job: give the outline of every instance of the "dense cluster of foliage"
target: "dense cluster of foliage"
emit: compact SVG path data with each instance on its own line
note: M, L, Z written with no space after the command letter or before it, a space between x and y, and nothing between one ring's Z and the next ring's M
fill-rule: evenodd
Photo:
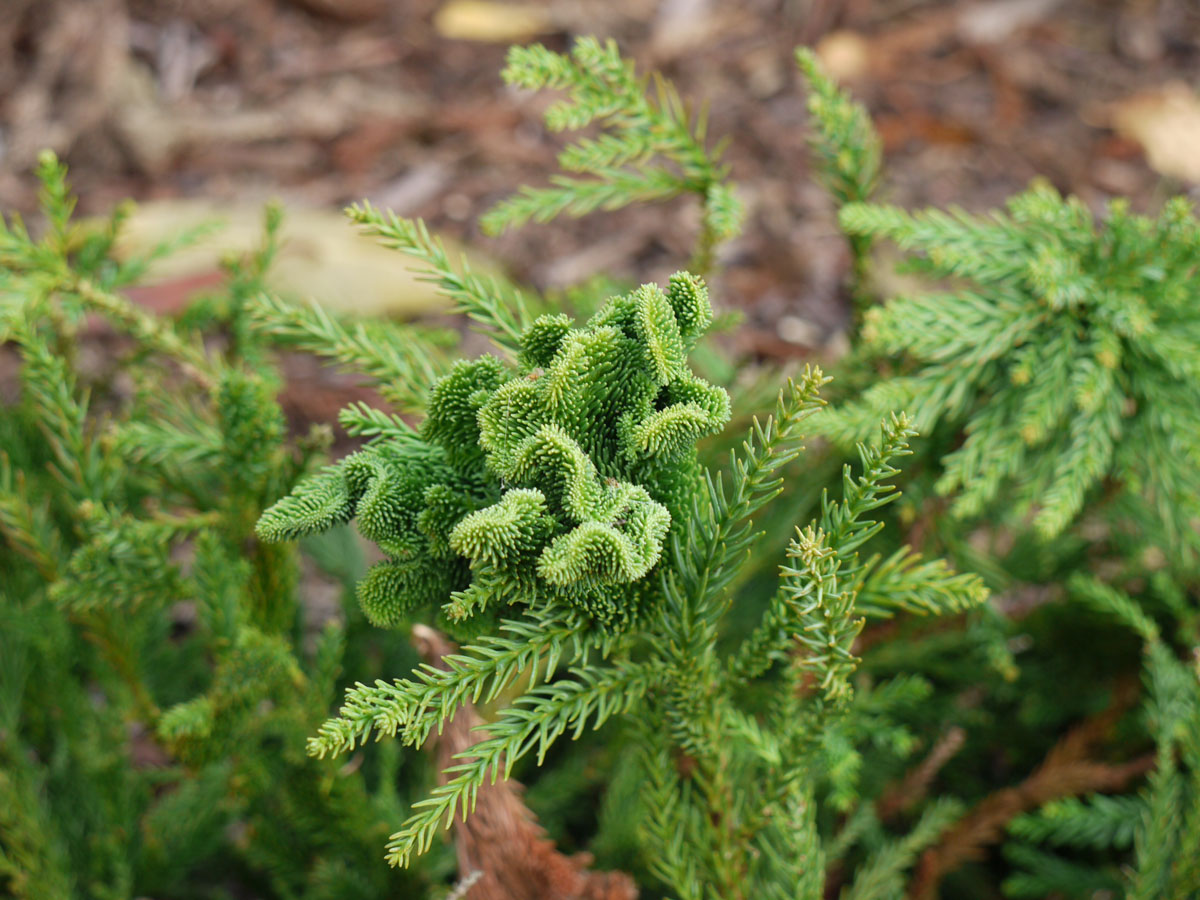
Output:
M296 546L255 541L253 529L264 508L294 483L329 447L327 430L291 439L277 398L278 379L264 364L269 345L255 333L248 306L277 247L279 215L268 210L265 244L248 258L231 262L223 290L197 300L180 324L146 314L121 294L168 245L119 262L112 251L125 211L98 225L73 223L64 167L48 154L39 169L47 227L36 239L16 219L0 232L0 337L20 365L20 397L0 411L0 754L0 884L5 896L51 900L76 897L226 896L239 885L264 895L307 898L390 897L422 882L378 865L379 843L406 802L398 752L383 749L355 773L306 757L303 741L327 713L343 673L366 678L415 660L402 642L383 642L361 616L316 617L302 602ZM333 581L351 583L362 574L361 554L344 533L308 548ZM109 326L116 357L103 364L80 353L81 331ZM321 317L298 312L294 322L321 327Z
M145 314L122 294L168 246L122 261L112 251L124 212L97 226L74 223L63 167L48 155L40 168L46 226L37 238L15 219L0 229L0 339L20 363L20 393L0 415L0 887L19 898L470 896L481 872L455 871L445 831L469 821L482 796L516 773L529 784L528 803L558 842L632 874L647 897L707 898L1091 897L1180 898L1200 895L1200 577L1199 315L1200 222L1182 199L1151 219L1114 202L1099 222L1080 202L1038 185L989 217L876 206L881 148L868 117L804 51L816 172L833 196L854 254L855 346L830 379L813 366L782 380L774 407L757 419L760 379L743 379L706 344L715 316L704 279L741 214L726 172L672 88L660 79L656 97L612 45L581 39L567 55L536 46L511 51L506 81L568 93L546 116L550 129L601 128L566 148L552 188L524 188L485 218L488 230L691 192L704 206L691 270L658 284L576 293L572 310L455 263L424 226L362 205L349 213L364 232L405 254L491 337L497 354L453 362L419 327L343 321L263 291L281 222L269 209L262 248L228 265L226 284L173 321ZM353 404L339 418L360 449L322 468L329 434L289 435L279 403L273 347L313 353L370 379L394 411ZM872 249L885 239L914 254L907 267L931 278L927 294L875 300ZM439 775L422 749L470 705L487 729ZM114 371L81 359L79 336L98 316L124 338ZM415 669L406 632L431 621L463 646ZM318 572L345 597L332 613L304 593ZM363 543L384 556L367 570ZM805 452L805 430L825 440Z
M943 457L938 492L953 495L952 515L976 516L1006 492L1005 509L1021 519L1032 511L1035 528L1047 538L1063 532L1105 481L1110 499L1123 501L1117 514L1148 523L1159 516L1156 529L1174 553L1195 552L1200 448L1200 402L1196 377L1200 359L1200 332L1194 307L1200 225L1184 197L1170 202L1157 220L1132 214L1124 202L1110 203L1100 229L1079 199L1064 200L1048 185L1039 185L1009 201L1007 213L982 217L934 210L913 214L886 206L846 205L840 217L846 231L870 239L886 238L918 254L911 268L936 278L970 283L961 290L895 298L868 313L862 336L869 353L908 357L916 364L878 382L839 413L835 432L850 435L865 431L877 409L908 408L923 431L943 423L966 433L962 446ZM1137 499L1150 508L1140 515L1128 507Z
M535 607L556 603L572 606L607 625L627 624L646 601L647 575L659 560L669 523L685 511L698 473L694 441L721 428L729 418L729 396L688 372L686 354L712 320L704 284L681 272L664 291L652 284L609 304L579 330L563 314L539 316L520 336L519 366L514 372L493 356L460 363L433 384L420 435L401 422L267 512L258 526L261 537L273 540L293 538L355 519L361 532L389 556L359 586L359 598L370 620L381 625L397 625L417 606L454 600L446 610L450 627L464 620L472 633L488 630L475 615L502 612L514 604Z

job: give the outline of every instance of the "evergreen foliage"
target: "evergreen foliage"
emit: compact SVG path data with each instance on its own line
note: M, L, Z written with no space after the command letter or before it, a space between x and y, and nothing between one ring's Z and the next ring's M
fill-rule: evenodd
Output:
M130 260L112 254L126 207L98 226L76 223L63 167L49 154L40 161L44 229L0 226L0 340L20 363L19 398L0 409L0 894L21 898L470 897L473 874L455 871L446 830L464 839L497 782L517 776L553 838L634 875L644 894L688 900L1055 897L1200 897L1200 610L1196 603L1198 399L1194 392L1196 217L1181 199L1151 219L1115 202L1098 224L1080 202L1038 184L989 217L869 205L880 179L880 145L866 113L802 50L796 58L808 82L815 170L836 201L856 260L850 289L860 312L870 303L869 251L878 237L897 241L942 288L866 310L859 342L832 384L845 400L825 408L828 377L809 365L760 402L768 375L735 380L738 364L704 341L718 322L704 280L716 241L736 231L736 204L698 123L663 81L655 100L613 45L582 38L566 56L538 46L510 51L508 82L568 93L547 115L551 129L599 128L563 151L562 167L583 175L519 193L488 215L490 229L690 191L706 204L693 270L632 289L597 281L551 302L453 259L423 224L360 205L347 211L359 229L403 253L494 341L498 354L453 361L443 336L417 325L347 320L264 293L261 282L283 239L279 209L268 208L261 245L226 266L227 282L170 321L139 310L122 292L189 235ZM372 381L391 410L352 403L338 418L359 449L328 463L328 431L290 435L277 399L271 347L309 352ZM98 318L125 337L120 359L101 373L78 352L81 329ZM430 620L462 646L416 667L403 629ZM438 775L422 747L480 720L481 733ZM331 618L305 597L302 567L344 587L343 606ZM805 431L838 439L805 452ZM359 538L385 557L368 570Z
M496 234L529 221L548 222L562 213L580 217L597 209L614 210L639 201L660 200L686 193L698 195L702 204L702 227L691 269L703 275L711 266L714 246L739 231L743 208L725 179L727 167L720 165L720 148L712 152L705 148L706 116L691 116L672 84L655 74L656 96L647 95L647 79L637 77L633 63L622 58L615 42L583 37L577 39L569 54L559 54L539 45L511 47L503 77L506 83L523 88L565 91L569 97L548 107L544 121L550 131L579 130L597 122L602 130L597 138L581 138L561 151L558 162L564 171L588 176L554 175L551 188L525 187L487 213L480 222L486 232Z
M20 360L20 398L0 411L0 892L15 898L227 897L233 883L276 898L392 897L421 883L376 866L380 830L396 797L394 764L377 755L363 772L343 775L303 754L303 740L331 704L343 666L369 677L365 648L379 641L362 623L331 621L309 639L296 583L299 560L294 547L256 542L252 528L269 501L284 492L326 444L318 437L290 440L245 300L262 290L261 277L276 245L279 217L269 210L262 249L230 264L226 287L183 317L193 328L206 321L210 348L169 320L150 317L119 292L146 269L150 256L118 261L111 253L125 210L101 225L76 224L64 166L47 154L39 165L46 229L36 238L16 219L0 228L0 316L4 338ZM114 367L134 387L131 395L112 390L112 373L80 363L74 341L92 313L131 339ZM327 328L348 333L324 316Z
M1062 578L1067 595L1137 635L1144 645L1145 731L1155 747L1151 774L1138 794L1071 796L1079 787L1034 811L1012 819L1005 855L1016 871L1002 885L1010 897L1186 897L1200 894L1196 762L1200 723L1200 674L1193 659L1200 637L1195 600L1199 486L1194 475L1200 407L1190 372L1200 357L1193 306L1200 231L1191 202L1181 197L1168 201L1157 217L1134 215L1125 200L1110 201L1101 217L1042 182L1008 201L1005 211L979 216L957 209L914 212L865 202L854 190L877 181L874 133L849 98L831 86L810 54L799 54L814 88L818 163L857 255L877 239L889 239L909 254L904 269L927 276L939 290L891 298L866 312L859 345L846 366L857 391L822 423L824 433L845 442L867 433L880 410L904 407L929 439L924 450L935 464L927 491L949 497L949 515L983 526L979 533L1010 546L992 559L957 542L957 553L999 578ZM1064 783L1080 777L1081 764L1062 761ZM1058 762L1052 750L1033 782ZM918 880L911 889L914 896L933 896ZM1069 641L1085 622L1077 617L1066 634ZM1016 677L1044 690L1024 673Z
M963 285L954 291L894 298L866 315L863 352L911 361L839 411L828 431L843 439L864 434L878 411L898 406L912 410L917 427L928 433L941 426L964 430L965 440L942 458L937 492L953 496L952 515L973 518L996 506L998 498L1018 517L1029 515L1039 534L1052 539L1073 523L1091 497L1138 505L1171 552L1195 554L1196 500L1200 495L1194 462L1200 449L1200 396L1193 393L1194 369L1200 357L1200 333L1193 307L1200 226L1186 199L1170 202L1156 220L1131 213L1125 203L1111 203L1100 226L1079 199L1064 199L1045 184L1009 200L1007 211L982 217L934 210L911 214L893 207L850 204L841 211L842 226L855 235L893 240L912 254L911 269Z
M813 368L781 391L774 416L754 426L723 474L700 464L695 441L720 429L731 415L727 394L690 373L686 358L713 319L702 281L680 272L663 288L650 284L608 301L580 328L562 313L531 320L512 342L516 367L492 356L458 364L430 386L426 418L416 430L386 422L365 449L306 481L264 514L257 529L265 540L288 540L356 518L358 530L388 555L359 585L360 602L373 622L394 626L433 604L443 625L471 642L442 669L426 666L411 678L350 689L340 716L324 724L308 749L320 757L352 750L374 733L418 746L466 701L506 699L483 740L463 753L428 799L419 802L387 847L391 862L408 866L452 821L469 816L481 787L509 774L526 754L541 763L559 735L578 736L619 713L651 729L639 779L659 799L643 838L657 875L685 897L702 883L727 896L772 895L804 870L811 897L819 895L824 878L802 862L819 854L815 793L826 777L821 734L853 708L854 641L864 624L854 600L872 582L883 616L905 607L938 614L970 608L985 597L979 581L903 556L860 558L858 551L883 525L868 516L896 496L889 482L913 432L903 415L884 420L880 445L861 448L862 473L845 472L842 500L824 499L815 522L794 534L778 590L755 628L732 649L723 645L734 596L729 588L759 537L751 519L782 493L782 469L797 458L802 424L821 408L817 393L826 378ZM948 817L944 812L918 836L888 849L869 876L890 885ZM353 215L378 233L422 235L423 227L355 209ZM739 707L735 695L775 682L775 700L756 713ZM508 338L514 317L486 323Z
M885 423L882 447L863 450L864 473L856 480L847 473L844 501L827 501L821 519L793 539L777 607L773 606L746 645L756 647L749 664L717 650L718 631L731 600L725 589L754 536L747 518L780 490L772 472L797 453L798 425L818 408L816 392L823 378L815 369L781 395L777 417L753 429L741 455L735 458L729 493L718 476L703 475L707 489L680 510L671 534L671 563L643 588L645 612L630 635L611 631L609 618L583 606L593 619L584 621L572 593L544 591L530 605L532 619L507 622L502 630L523 640L488 635L449 661L450 670L419 670L416 679L353 688L339 718L325 724L309 749L318 756L350 750L375 731L418 745L467 699L494 699L524 671L536 675L544 658L548 680L563 656L599 649L604 662L576 664L568 676L527 688L488 726L490 738L466 751L447 783L421 804L388 846L391 861L404 864L428 848L437 831L470 810L480 787L533 751L541 760L554 739L569 729L576 735L621 711L660 723L665 753L685 753L701 769L683 781L676 772L664 788L679 819L647 834L674 837L691 813L689 802L732 817L718 826L703 815L692 822L712 854L689 855L691 866L723 866L704 873L730 890L738 883L760 883L765 890L782 883L776 864L755 861L763 851L792 862L799 847L819 841L812 824L795 831L773 822L772 809L810 805L812 785L804 776L814 751L812 725L845 709L854 693L848 679L857 663L849 648L864 620L855 616L854 599L866 568L854 551L879 528L866 515L889 500L890 460L902 455L911 432L902 417ZM467 514L452 531L450 544L466 551L490 547L487 560L501 579L531 553L508 536L542 538L534 526L512 527L534 489L512 487L513 516ZM762 678L777 663L786 684L799 684L812 672L818 690L794 697L762 724L738 709L733 698L738 685ZM983 596L975 583L953 575L951 586L940 584L949 610L978 602ZM260 530L287 535L291 500L306 497L306 486L265 515ZM586 573L593 564L592 545L569 544L565 566ZM479 446L486 446L488 402L478 404ZM644 288L598 313L609 322L614 310L651 292ZM437 422L444 382L435 386L429 421ZM668 871L675 889L683 891L692 875ZM693 298L703 296L692 279L676 278ZM554 460L589 458L555 449ZM594 576L593 604L607 584ZM620 552L604 550L599 559L622 559ZM482 400L480 389L456 392ZM731 770L739 774L736 784L725 782ZM587 490L563 479L576 494Z
M681 517L689 486L697 476L695 439L719 429L729 417L728 395L688 372L685 355L712 320L704 284L681 273L663 290L651 284L610 302L580 329L562 314L538 317L520 337L519 366L513 372L494 356L457 364L431 387L427 417L419 431L374 439L365 449L322 473L266 512L257 531L268 540L292 539L356 518L360 532L388 555L359 586L359 598L370 621L395 626L416 606L440 605L448 627L465 619L465 627L478 632L477 616L493 616L517 604L534 608L561 601L606 624L633 620L647 590L640 583L659 560L672 517Z
M1085 799L1060 800L1012 822L1012 833L1026 843L1015 844L1009 852L1023 870L1004 883L1008 895L1015 897L1043 896L1050 891L1061 891L1070 896L1084 896L1093 884L1113 888L1131 898L1188 897L1200 890L1200 866L1196 852L1200 845L1200 716L1200 670L1194 657L1188 664L1180 660L1140 602L1125 592L1093 579L1080 577L1071 584L1079 599L1132 629L1144 642L1147 695L1146 726L1155 746L1155 767L1139 795L1112 797L1100 794ZM1067 849L1132 851L1130 863L1121 871L1095 872L1059 855L1036 850L1029 844L1036 842ZM1200 638L1195 627L1195 605L1186 611L1191 621L1175 622L1171 632L1193 647Z
M816 176L839 207L854 203L865 203L871 199L880 181L882 145L865 107L850 98L825 71L816 54L807 48L797 48L796 61L808 84L807 107L810 123L809 148ZM853 266L851 287L857 315L867 300L864 282L866 278L872 235L847 230L847 237L852 254Z

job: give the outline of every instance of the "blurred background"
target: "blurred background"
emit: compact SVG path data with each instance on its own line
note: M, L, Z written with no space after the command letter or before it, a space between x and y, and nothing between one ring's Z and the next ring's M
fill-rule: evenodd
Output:
M697 210L688 200L528 228L496 240L480 236L477 216L521 183L545 184L562 141L544 130L539 113L552 98L508 90L498 77L508 44L538 40L563 50L575 34L614 37L643 71L660 68L690 101L709 105L711 137L730 140L726 158L749 212L745 235L724 249L717 301L746 315L739 348L765 358L838 353L847 312L841 286L848 261L825 195L806 173L804 92L791 58L796 44L815 45L830 71L868 105L885 140L885 201L991 207L1038 175L1097 206L1112 195L1128 195L1139 209L1200 182L1200 4L1192 0L990 0L970 4L917 0L551 0L545 3L450 0L0 0L0 208L29 213L37 203L30 171L38 149L52 147L67 161L84 212L101 213L126 196L140 201L130 240L148 240L214 213L228 222L225 245L246 248L256 239L263 201L278 196L288 208L291 260L282 274L340 309L409 314L437 302L405 276L401 260L381 262L338 222L337 208L360 198L427 221L540 289L562 287L601 273L626 280L661 278L687 260ZM168 310L215 270L214 257L201 255L157 276L161 284L138 299ZM343 396L312 416L329 419Z

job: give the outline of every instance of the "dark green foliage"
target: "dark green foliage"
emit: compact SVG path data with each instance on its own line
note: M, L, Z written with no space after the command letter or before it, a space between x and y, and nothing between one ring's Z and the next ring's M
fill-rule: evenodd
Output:
M906 268L938 280L940 291L890 298L865 314L861 343L846 367L859 390L823 423L825 433L845 442L869 433L879 412L903 406L925 434L931 472L916 488L949 498L948 514L974 529L970 546L950 535L956 526L938 523L944 504L930 495L933 523L960 556L1012 591L1043 591L1077 601L1069 612L1050 608L1020 624L1033 650L1021 666L1005 666L1027 715L1044 722L1074 699L1109 704L1079 673L1091 668L1104 680L1132 675L1134 661L1087 610L1131 630L1143 643L1148 716L1135 738L1125 733L1120 755L1155 747L1153 770L1137 795L1066 797L1013 820L1004 855L1015 870L1002 885L1011 897L1188 897L1200 894L1200 840L1196 767L1200 725L1200 677L1193 660L1197 639L1196 574L1200 489L1195 473L1200 440L1200 401L1192 371L1200 357L1200 320L1195 313L1200 224L1186 198L1170 200L1157 217L1134 215L1125 201L1113 201L1098 218L1079 201L1040 183L1010 200L1005 211L977 217L959 210L910 212L861 202L877 177L877 142L859 109L820 73L813 57L802 53L800 61L813 84L820 170L841 208L840 221L858 253L881 237L909 252ZM1024 741L1011 727L996 737L1011 755ZM963 663L943 675L968 684ZM1021 584L1041 579L1063 581L1063 586ZM881 587L889 582L887 563L879 569ZM991 690L993 702L1003 702L1004 689ZM1071 651L1096 641L1089 655Z
M263 346L249 326L244 301L259 291L278 228L278 214L269 212L264 250L232 265L224 295L207 298L204 319L226 339L227 353L209 351L179 329L132 306L118 291L145 269L146 257L117 263L109 254L121 217L95 227L72 223L64 168L47 155L41 164L47 230L35 239L17 221L0 228L0 332L21 363L20 399L0 414L0 895L23 898L223 898L244 887L265 898L392 897L416 883L374 864L387 813L364 773L343 776L303 754L303 739L327 713L345 660L351 672L369 678L364 647L378 643L361 624L327 624L310 653L303 648L304 615L296 587L296 549L256 542L252 530L264 507L292 484L320 444L288 438ZM111 371L77 366L76 338L85 315L94 313L133 338ZM135 386L132 396L110 390L116 370Z
M1093 579L1077 578L1072 584L1073 592L1088 605L1111 616L1138 634L1145 643L1145 678L1148 690L1146 725L1155 745L1155 768L1138 796L1109 797L1102 795L1053 803L1012 823L1011 833L1022 841L1011 848L1012 859L1022 871L1005 882L1006 893L1014 897L1036 897L1055 889L1073 896L1087 896L1086 891L1105 886L1120 890L1129 898L1188 897L1200 889L1200 814L1200 699L1200 673L1195 660L1181 662L1137 599L1124 592ZM1042 852L1028 845L1036 842L1067 849L1132 851L1132 860L1123 873L1096 871L1060 855ZM1181 610L1193 621L1175 622L1171 633L1195 647L1198 636L1194 625L1195 605Z

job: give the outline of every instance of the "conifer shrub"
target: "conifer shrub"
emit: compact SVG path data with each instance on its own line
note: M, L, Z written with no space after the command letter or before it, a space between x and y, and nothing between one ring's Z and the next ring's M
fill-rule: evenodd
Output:
M1200 450L1200 397L1195 387L1200 344L1194 307L1200 226L1186 198L1176 198L1155 218L1133 214L1122 200L1110 204L1100 225L1083 203L1043 184L1009 200L1007 211L979 218L956 210L909 213L893 207L853 204L842 207L841 223L850 233L873 240L887 238L915 255L907 268L963 285L954 291L893 298L867 313L862 335L864 351L907 363L840 410L831 431L842 437L864 432L873 411L897 404L910 410L926 432L943 423L966 432L962 444L942 457L937 492L952 496L951 515L970 518L991 509L1000 495L1013 515L1031 518L1034 529L1052 538L1069 526L1093 495L1120 505L1120 515L1151 523L1173 552L1195 556L1198 487L1194 463Z
M487 872L456 871L446 836L460 841L498 783L518 776L552 837L634 877L644 895L684 898L1187 897L1200 894L1200 611L1195 600L1197 398L1192 387L1197 221L1183 199L1151 218L1114 203L1099 223L1081 203L1037 185L996 215L904 211L872 202L886 186L871 118L802 50L815 174L830 191L851 247L855 346L829 378L814 366L742 379L711 338L719 319L706 284L741 216L736 192L696 117L662 78L653 93L612 44L583 38L565 55L537 46L512 49L504 76L511 85L566 92L545 119L550 130L599 129L567 146L550 188L522 188L483 219L488 231L690 193L703 207L692 260L663 284L591 286L552 300L456 263L424 225L361 204L348 212L361 231L404 254L492 339L494 353L456 361L416 326L341 320L262 290L280 223L269 211L263 247L229 266L227 284L174 321L146 315L122 296L151 258L117 261L111 252L121 214L99 227L74 224L62 166L43 160L45 235L34 239L16 219L0 231L0 336L21 358L21 396L0 415L0 649L0 884L14 897L468 897ZM338 419L360 449L326 464L324 435L289 435L278 406L272 347L312 352L373 382L391 410L353 404ZM78 361L77 332L92 314L130 338L120 367L133 392L112 390ZM931 285L918 297L875 297L875 245L896 241ZM302 560L345 585L342 613L319 624L297 578ZM423 747L482 720L478 739L436 773ZM415 667L407 635L426 643L431 622L462 646ZM367 570L360 538L383 555ZM531 883L521 897L561 896ZM769 378L775 405L757 403Z
M728 397L686 371L686 351L711 319L706 291L695 278L677 274L664 290L650 284L608 302L580 329L561 315L538 317L522 333L515 372L491 357L460 365L434 384L420 434L398 430L371 443L369 477L358 475L359 455L301 485L262 516L258 531L266 538L294 537L356 516L359 530L389 555L359 587L366 614L384 625L396 620L395 602L441 602L443 617L477 635L447 670L426 668L408 680L352 688L339 718L328 721L308 746L318 756L351 750L376 733L419 746L468 699L495 700L521 676L533 678L487 726L491 738L470 748L388 844L391 861L407 865L455 815L468 816L477 790L531 752L544 759L554 740L624 713L637 724L644 789L655 792L655 817L643 831L655 874L683 896L699 896L715 885L726 895L774 894L797 879L821 882L812 782L803 776L820 755L820 734L853 704L854 641L866 621L854 607L859 592L873 596L875 615L887 615L915 596L920 613L960 612L983 600L982 584L944 569L861 557L857 551L882 525L868 516L893 496L890 481L913 433L904 416L885 419L878 446L861 446L861 475L846 469L841 500L823 499L819 516L789 542L779 585L757 624L734 648L718 646L733 596L727 588L756 537L751 516L781 493L780 469L798 455L801 424L819 409L820 371L812 368L784 388L772 417L754 426L724 473L699 468L693 442L729 418ZM738 705L736 693L766 678L779 683L757 718ZM429 547L443 547L468 561L457 590L441 574L452 570ZM454 499L454 467L469 473L459 483L486 485L473 497ZM684 779L670 760L685 755L695 770ZM566 677L553 677L561 661L574 659ZM675 847L682 828L694 851ZM941 806L935 821L944 825L952 806ZM494 606L509 617L493 625Z
M869 202L878 185L877 140L862 107L832 85L810 53L797 54L812 87L813 140L855 257L853 296L861 303L859 340L842 369L853 389L821 424L823 433L842 443L867 432L873 411L902 406L928 438L917 451L928 465L909 486L926 497L947 552L1010 596L1024 593L1067 602L1063 611L1034 614L1021 638L1040 647L1013 683L1045 692L1046 661L1061 673L1088 665L1068 648L1086 632L1104 648L1099 675L1114 685L1106 715L1090 721L1110 732L1125 706L1118 696L1140 667L1147 697L1136 737L1124 743L1125 771L1152 768L1138 793L1114 794L1128 779L1099 778L1091 790L1072 783L1084 767L1076 748L1091 739L1086 722L1056 745L1017 795L987 797L953 829L959 839L927 853L908 888L910 897L936 897L940 877L1005 825L1012 836L1003 853L1015 870L1000 886L1007 897L1186 897L1199 892L1200 824L1192 810L1200 796L1200 669L1197 665L1197 556L1200 486L1195 479L1200 402L1191 373L1200 358L1197 273L1200 268L1200 223L1188 198L1172 198L1156 216L1134 214L1124 199L1110 201L1100 215L1041 181L1009 200L1005 210L979 215L956 209L911 211ZM871 302L869 253L878 240L890 240L906 253L903 270L926 278L928 291ZM1129 630L1142 645L1141 661L1122 638L1097 625L1091 611ZM1071 693L1097 707L1102 701L1082 682ZM972 546L951 534L965 526L973 529Z
M276 396L281 384L266 363L269 348L246 310L278 245L279 211L268 210L263 246L228 264L224 288L194 303L180 324L148 315L121 293L177 241L120 261L111 252L127 209L99 224L75 223L63 166L47 153L37 173L43 185L44 231L36 238L14 217L0 231L0 339L19 362L19 394L0 415L0 892L18 898L222 897L234 890L281 898L388 897L423 889L424 879L378 866L378 847L407 787L395 751L376 752L360 769L342 771L306 756L302 745L333 702L342 671L367 679L377 672L372 658L410 665L414 656L402 643L384 641L358 616L314 620L301 605L297 546L258 541L252 531L264 508L292 485L329 447L327 428L291 438ZM354 544L342 533L310 547L309 559L324 560L331 579L352 583L359 573ZM124 338L111 361L88 359L79 336L99 319ZM288 322L342 341L352 332L317 313L296 309ZM407 377L401 365L387 366L388 379ZM391 335L397 346L415 346L407 333Z

